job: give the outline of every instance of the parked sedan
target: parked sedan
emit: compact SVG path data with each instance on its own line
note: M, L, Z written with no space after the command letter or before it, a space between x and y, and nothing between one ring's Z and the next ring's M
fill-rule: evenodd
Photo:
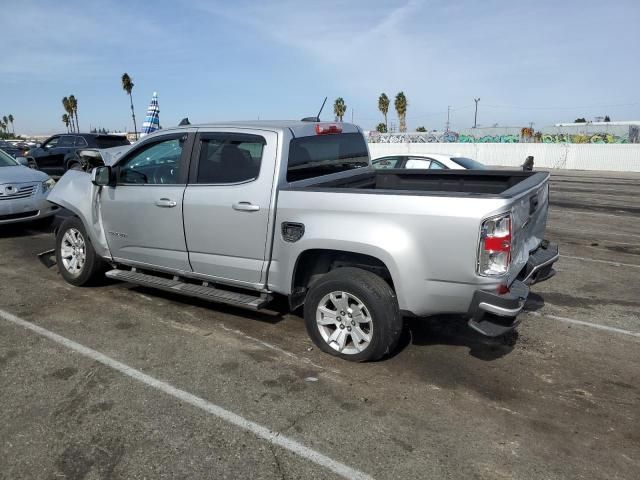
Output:
M399 168L414 169L453 169L457 170L466 169L488 169L485 165L475 160L466 157L456 156L451 156L443 154L428 154L426 155L395 155L378 158L372 160L373 167L377 169L395 169Z
M13 157L23 156L28 149L23 143L13 143L1 140L0 141L0 150L8 154Z
M32 221L51 217L60 208L46 201L47 192L55 185L55 181L43 172L32 169L22 165L8 154L0 151L0 225L10 223Z

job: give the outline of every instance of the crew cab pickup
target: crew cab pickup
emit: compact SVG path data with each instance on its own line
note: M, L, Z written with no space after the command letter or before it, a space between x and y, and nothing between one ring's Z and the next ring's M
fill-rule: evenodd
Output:
M86 285L105 270L108 277L186 295L256 309L266 308L276 296L287 296L291 310L303 306L306 328L313 342L325 352L356 362L380 358L397 346L405 315L426 316L445 313L466 315L472 329L494 337L515 328L531 285L553 276L552 264L558 259L558 248L544 239L548 205L548 172L472 170L376 170L372 168L365 138L357 125L311 121L267 122L263 121L178 127L149 135L118 157L112 165L99 166L90 172L68 171L49 194L48 200L75 213L62 223L56 234L56 257L62 277L74 286Z

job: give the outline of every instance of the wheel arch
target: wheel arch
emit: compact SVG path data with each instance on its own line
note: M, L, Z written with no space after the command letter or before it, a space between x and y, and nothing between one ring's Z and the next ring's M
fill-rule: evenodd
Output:
M375 256L355 251L319 248L310 248L303 251L297 256L293 269L291 279L291 292L289 296L289 302L292 309L299 308L304 302L308 291L312 284L325 274L338 268L347 267L355 267L372 272L384 279L395 292L397 285L391 270L385 261Z

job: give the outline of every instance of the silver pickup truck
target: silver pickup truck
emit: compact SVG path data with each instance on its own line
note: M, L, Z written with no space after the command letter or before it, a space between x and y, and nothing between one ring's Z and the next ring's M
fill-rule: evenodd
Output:
M519 171L373 170L364 136L358 126L310 121L224 123L162 130L135 144L111 165L99 166L90 172L68 171L47 198L75 214L63 222L56 234L56 256L62 277L68 282L81 287L106 270L107 277L185 295L257 309L265 307L277 296L287 296L291 310L304 306L304 320L311 339L321 350L348 360L362 361L380 358L396 347L405 315L424 316L446 313L466 315L472 328L493 337L515 328L531 284L551 277L559 249L543 239L548 207L548 173Z

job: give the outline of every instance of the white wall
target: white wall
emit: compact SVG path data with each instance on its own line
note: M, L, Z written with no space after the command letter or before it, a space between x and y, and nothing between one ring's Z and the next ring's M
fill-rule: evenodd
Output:
M640 144L565 144L519 143L515 144L479 143L370 143L369 147L372 158L395 154L409 154L424 155L430 153L442 153L454 156L465 156L476 159L484 164L502 166L520 166L528 155L534 155L535 167L587 170L599 170L640 172Z

